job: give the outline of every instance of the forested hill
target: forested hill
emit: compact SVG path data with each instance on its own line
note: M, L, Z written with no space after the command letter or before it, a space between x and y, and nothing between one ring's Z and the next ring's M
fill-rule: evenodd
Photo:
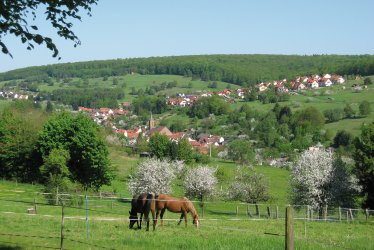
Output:
M130 73L149 74L170 74L187 76L204 80L218 80L241 85L254 84L263 81L273 80L286 78L291 79L298 75L308 75L317 73L321 74L326 73L344 75L374 75L374 55L318 55L308 56L286 55L202 55L200 56L179 56L123 59L68 63L18 69L0 74L0 81L20 79L42 79L48 77L64 78L73 77L87 78L122 75Z

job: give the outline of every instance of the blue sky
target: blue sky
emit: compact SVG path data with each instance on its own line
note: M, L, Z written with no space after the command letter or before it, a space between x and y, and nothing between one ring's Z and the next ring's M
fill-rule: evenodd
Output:
M29 52L18 38L7 36L4 40L15 58L0 54L0 72L23 67L69 62L122 58L180 55L223 54L352 54L374 54L374 0L368 0L227 0L139 0L135 1L121 0L100 0L97 6L93 6L91 18L82 13L83 21L74 23L73 29L83 43L75 49L72 43L54 35L50 25L40 17L37 21L40 33L52 35L60 51L61 60L52 57L52 53L42 45Z

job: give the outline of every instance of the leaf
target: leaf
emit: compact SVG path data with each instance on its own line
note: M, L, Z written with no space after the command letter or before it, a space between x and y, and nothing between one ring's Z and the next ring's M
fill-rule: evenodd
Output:
M44 40L42 36L41 35L38 35L34 36L33 40L38 44L41 45L39 44L43 43Z
M34 25L32 25L31 28L35 30L38 30L38 27Z

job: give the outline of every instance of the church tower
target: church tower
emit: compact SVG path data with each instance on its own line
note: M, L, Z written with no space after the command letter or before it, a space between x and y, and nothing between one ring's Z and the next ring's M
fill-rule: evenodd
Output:
M149 130L153 129L155 127L154 120L152 116L152 112L151 115L151 117L149 121Z

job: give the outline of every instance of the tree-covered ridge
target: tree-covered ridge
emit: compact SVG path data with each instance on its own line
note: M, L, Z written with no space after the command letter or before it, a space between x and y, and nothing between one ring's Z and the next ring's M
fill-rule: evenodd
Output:
M130 73L151 74L169 74L180 75L207 80L216 80L243 85L252 85L264 81L287 78L291 79L298 75L322 74L326 72L343 75L370 75L374 74L374 55L316 55L310 56L288 55L254 55L210 55L188 56L155 57L82 62L59 64L19 69L0 74L0 81L19 79L26 79L32 77L42 78L51 77L61 78L76 77L86 78L95 77L116 76Z

